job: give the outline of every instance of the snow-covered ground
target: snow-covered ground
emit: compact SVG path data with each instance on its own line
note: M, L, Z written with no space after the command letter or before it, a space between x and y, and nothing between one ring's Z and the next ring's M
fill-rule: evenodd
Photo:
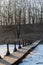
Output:
M36 50L33 50L22 62L18 65L43 65L43 45L42 44L38 45L35 49Z
M6 56L7 49L7 45L0 45L0 56L4 57L5 54ZM9 49L10 53L13 53L14 47L14 45L9 45ZM18 50L18 45L16 45L16 46ZM22 46L22 45L21 44L21 46Z

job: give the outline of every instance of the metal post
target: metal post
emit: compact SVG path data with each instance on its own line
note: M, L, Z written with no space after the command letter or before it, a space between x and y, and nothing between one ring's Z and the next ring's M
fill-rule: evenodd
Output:
M7 51L6 56L10 55L9 48L9 44L7 42Z
M14 44L14 52L17 51L16 45L16 41Z
M21 48L21 44L19 40L19 48L18 46L19 50Z

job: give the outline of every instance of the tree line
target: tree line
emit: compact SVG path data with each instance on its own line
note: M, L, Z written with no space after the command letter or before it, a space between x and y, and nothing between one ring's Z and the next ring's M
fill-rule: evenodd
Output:
M17 0L9 0L7 4L6 4L5 0L2 5L0 3L0 25L12 25L21 23L22 24L28 24L26 23L31 24L42 22L42 10L41 12L42 8L40 0L39 3L37 6L37 4L36 0L33 2L31 2L31 0L30 1L26 0L28 1L24 0L19 0L21 1ZM38 6L39 4L40 7L38 9ZM19 21L19 19L20 19L20 20Z

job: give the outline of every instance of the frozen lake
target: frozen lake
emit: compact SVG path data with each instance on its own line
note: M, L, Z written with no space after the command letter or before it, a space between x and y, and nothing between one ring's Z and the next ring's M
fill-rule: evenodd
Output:
M28 55L21 63L18 64L21 65L43 65L43 45L41 44L39 45L29 54Z

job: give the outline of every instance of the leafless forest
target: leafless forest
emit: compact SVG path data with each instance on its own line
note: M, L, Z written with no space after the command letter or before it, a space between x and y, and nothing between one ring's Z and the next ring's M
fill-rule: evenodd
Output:
M39 0L32 0L34 1L30 0L0 0L0 25L10 25L23 24L31 24L38 23L42 23L43 19L42 16L43 18L43 1Z
M0 0L0 26L1 26L5 25L3 26L9 25L13 25L14 26L15 24L15 28L17 36L19 39L21 26L23 23L23 25L28 24L36 24L43 23L43 1L39 0Z

